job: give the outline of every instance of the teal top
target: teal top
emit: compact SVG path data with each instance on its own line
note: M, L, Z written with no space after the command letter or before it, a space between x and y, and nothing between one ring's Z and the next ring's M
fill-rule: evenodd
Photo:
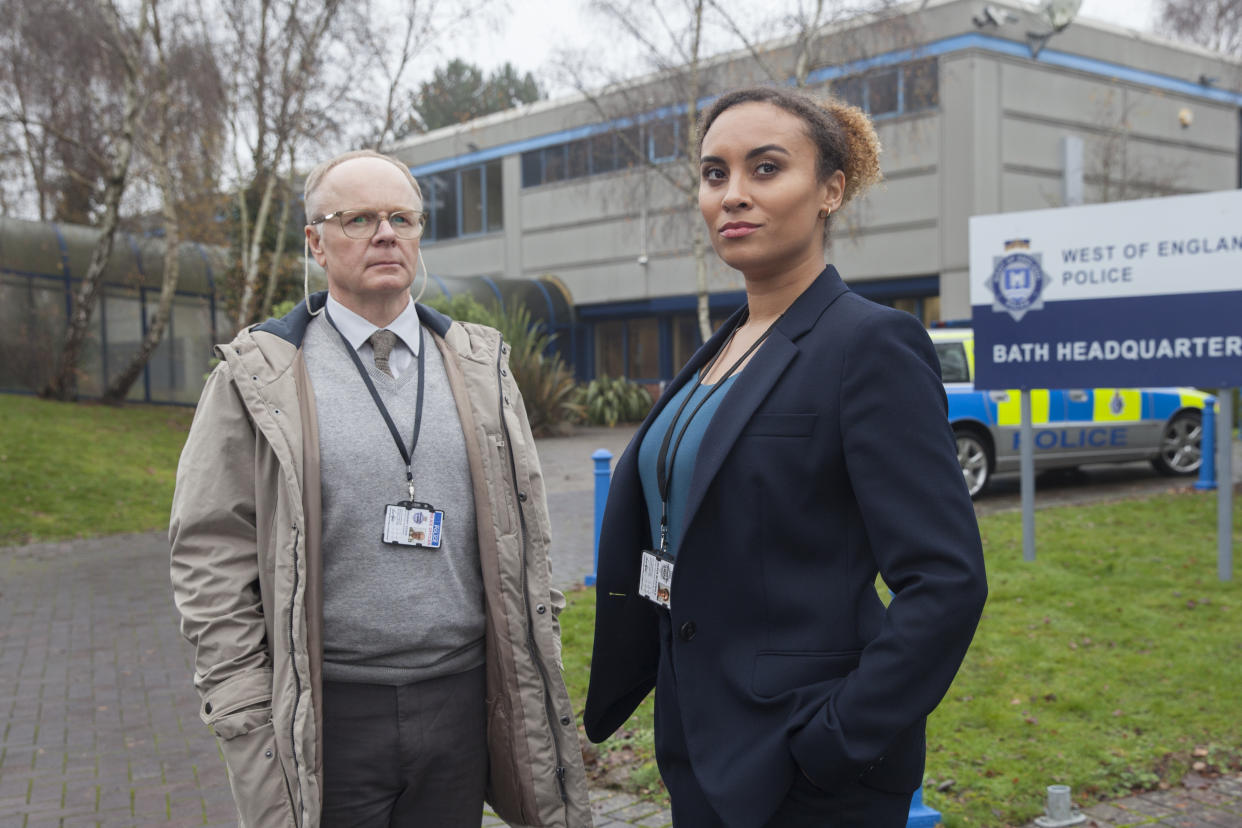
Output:
M673 458L673 447L682 428L701 401L716 386L687 383L670 399L648 429L639 448L638 469L651 526L653 549L658 548L660 535L661 500L658 483L657 463L662 443L683 401L693 388L693 396L675 425L666 465L672 465L673 472L669 489L668 518L669 529L668 544L670 553L675 557L682 537L684 513L696 459L707 427L739 374L735 374L719 384L723 386L710 397L689 423Z

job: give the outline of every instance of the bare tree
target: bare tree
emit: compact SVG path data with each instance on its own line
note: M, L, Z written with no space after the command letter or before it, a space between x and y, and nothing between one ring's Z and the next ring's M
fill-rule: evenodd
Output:
M1166 33L1230 56L1236 56L1242 53L1242 0L1160 0L1157 9L1158 27Z
M108 6L94 0L0 0L0 14L7 23L0 33L0 120L4 121L5 154L10 162L9 169L23 180L26 196L19 210L40 219L93 224L101 212L112 128L99 126L121 122L123 71L109 42Z
M193 217L200 203L211 201L218 182L219 159L224 134L216 125L221 121L224 100L222 82L206 44L185 39L194 30L176 15L167 29L162 25L158 5L153 1L150 7L151 41L154 57L146 86L150 100L146 121L153 127L137 135L138 154L150 171L160 196L164 250L161 289L156 309L139 346L124 368L112 377L103 395L105 402L121 403L164 337L180 275L179 258L183 211Z
M127 183L134 149L135 131L145 103L140 88L144 44L148 34L150 13L155 0L142 0L135 26L128 25L113 2L107 0L106 30L101 36L107 38L109 47L116 53L124 72L122 116L112 135L112 147L106 162L105 190L102 203L104 214L100 226L101 233L75 298L56 373L42 391L41 396L63 400L74 400L77 396L79 361L97 299L101 277L110 257L119 220L120 203Z
M1100 101L1092 131L1084 143L1084 181L1094 188L1094 202L1104 203L1175 194L1178 190L1178 181L1184 177L1184 163L1172 162L1163 151L1152 151L1143 156L1141 143L1134 139L1133 120L1141 105L1141 98L1136 99L1134 93L1109 89Z
M234 323L239 329L253 320L265 255L264 244L281 182L289 179L293 172L285 165L297 143L311 139L320 128L326 131L328 103L349 85L349 74L337 79L337 90L324 89L329 83L325 70L331 51L332 29L342 5L340 0L222 0L226 17L230 21L228 39L224 51L228 64L245 68L236 75L231 91L232 131L238 163L235 198L241 282ZM248 156L249 168L242 167L242 155ZM273 228L278 235L287 229L282 226Z

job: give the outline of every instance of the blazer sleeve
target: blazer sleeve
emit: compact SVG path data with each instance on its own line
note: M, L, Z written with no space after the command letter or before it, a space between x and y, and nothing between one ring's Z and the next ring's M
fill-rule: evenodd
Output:
M847 470L866 538L885 583L895 593L878 636L865 647L859 663L806 725L792 735L789 749L802 770L821 787L829 790L875 766L897 736L930 713L948 690L973 636L987 593L982 552L974 510L962 478L934 347L917 319L907 314L879 308L861 320L848 340L840 387L841 438Z

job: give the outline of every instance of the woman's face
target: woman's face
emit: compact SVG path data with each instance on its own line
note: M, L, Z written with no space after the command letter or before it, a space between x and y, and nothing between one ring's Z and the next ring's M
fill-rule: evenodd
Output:
M817 151L801 118L767 102L748 102L731 107L719 115L705 134L701 150L699 204L717 253L725 263L751 278L783 273L816 262L823 268L823 220L818 217L821 210L836 210L841 201L845 177L838 171L826 181L817 180Z

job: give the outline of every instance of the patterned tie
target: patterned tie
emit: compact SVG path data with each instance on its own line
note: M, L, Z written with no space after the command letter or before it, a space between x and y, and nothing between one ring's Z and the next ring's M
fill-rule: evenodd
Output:
M373 349L375 365L380 371L393 377L389 364L389 358L397 339L396 334L389 329L378 329L370 336L369 341Z

